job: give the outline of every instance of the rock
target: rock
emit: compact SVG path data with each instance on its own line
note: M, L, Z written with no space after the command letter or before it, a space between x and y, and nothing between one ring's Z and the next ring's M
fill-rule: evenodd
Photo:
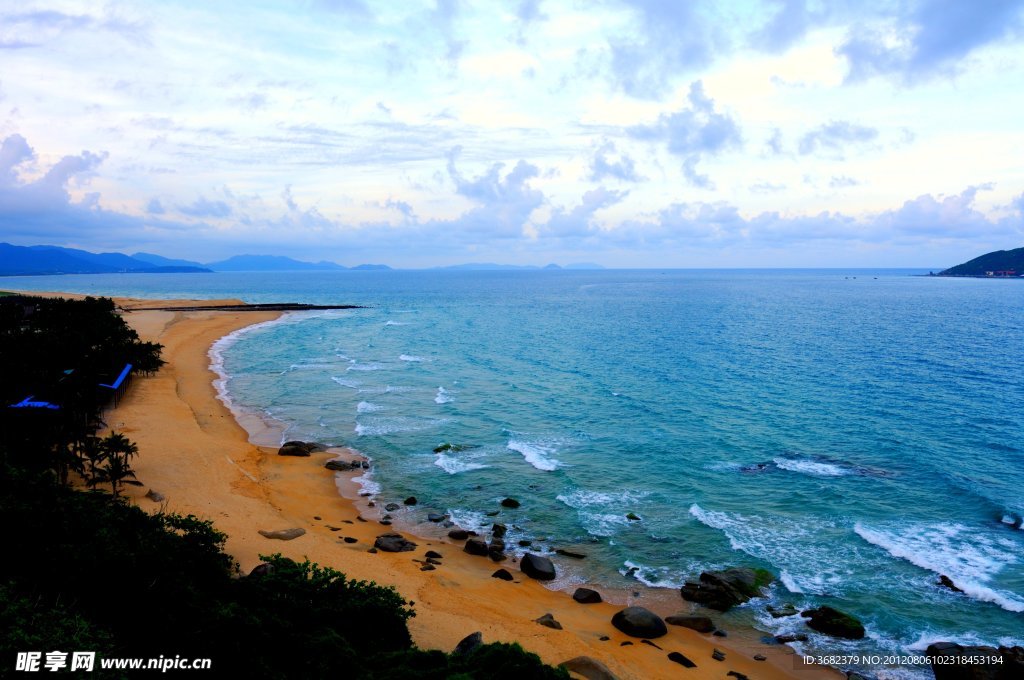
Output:
M319 445L312 443L308 443L300 441L287 441L279 448L278 455L285 456L308 457L313 452L320 449Z
M766 661L767 659L768 658L764 655L760 654L755 654L753 657L754 660L759 661Z
M503 499L500 504L504 507L508 508L513 509L519 508L521 504L518 500L509 497Z
M377 549L386 552L402 552L413 551L417 547L415 543L406 539L398 533L389 533L377 536L374 545Z
M376 554L379 552L378 551L376 547L372 547L368 549L367 552L372 554Z
M620 643L620 646L632 646L635 644L631 641L624 641Z
M641 517L632 512L630 512L626 514L626 516L627 520L634 521L641 521Z
M721 637L723 638L728 636L727 632L721 629L717 629L712 632L712 635L717 637Z
M787 644L793 642L806 642L809 637L805 634L789 634L776 636L773 641L779 644Z
M663 648L656 644L650 640L646 639L642 639L640 644L645 644L647 645L663 651Z
M762 596L760 588L768 584L774 579L767 571L744 568L732 568L722 571L701 573L699 583L687 582L680 590L683 599L701 604L720 611L725 611L754 597Z
M954 582L946 575L940 575L940 578L937 584L946 588L954 592L962 593L964 591L956 586Z
M502 538L506 535L507 531L506 525L498 523L494 523L492 527L492 536L495 538Z
M359 542L356 538L352 537L344 537L343 539L345 543L351 544Z
M412 506L417 505L418 501L415 496L410 496L403 501L404 504L408 506Z
M672 652L667 655L668 659L681 665L686 668L693 668L697 665L680 652Z
M512 581L514 578L512 574L504 568L499 569L492 574L492 578L496 578L507 581Z
M352 469L351 465L345 461L337 460L330 460L325 463L325 468L335 471L348 471Z
M725 661L725 653L720 650L714 647L712 654L712 658L717 661Z
M435 558L428 557L425 561L429 564L437 565L441 565L442 564L441 560L439 560Z
M562 549L556 549L555 553L559 555L576 559L585 559L587 555Z
M745 674L730 670L726 675L736 678L736 680L750 680Z
M272 575L275 573L276 569L272 564L264 562L257 565L248 575L249 578L260 578Z
M489 511L485 512L485 516L491 517L496 516L501 512L496 510L494 511Z
M432 564L427 564L423 565L420 569L420 571L431 571L436 569L436 567Z
M398 510L401 506L397 503L391 502L384 505L386 512L390 512Z
M468 539L464 547L464 552L472 555L481 556L486 556L488 553L488 545L481 540L477 539Z
M671 625L685 627L701 633L712 633L715 629L715 625L709 617L688 615L673 615L665 618L666 622Z
M938 661L932 663L932 669L936 680L1015 680L1024 676L1024 647L1013 647L963 646L950 642L938 642L927 646L926 655ZM976 657L979 663L965 662L970 657Z
M454 540L465 540L469 537L469 533L465 530L460 528L449 530L448 537Z
M863 625L856 618L828 606L823 606L818 608L801 612L801 616L809 619L807 625L814 630L836 637L855 640L864 638L865 632Z
M505 560L509 557L505 553L499 550L492 547L488 551L488 556L492 561L496 562L500 562Z
M521 547L528 547L532 545L532 541L527 539L523 539L518 541L518 545Z
M271 539L289 541L304 535L307 532L301 528L291 528L287 529L271 531L259 530L258 533L266 538Z
M146 498L154 502L160 503L166 500L166 497L162 494L150 488L145 495Z
M646 638L657 638L667 634L667 627L664 621L648 609L637 606L631 606L617 612L612 618L612 624L622 632L633 637Z
M562 625L555 619L551 613L547 613L534 620L541 625L557 630L562 630Z
M597 660L587 656L578 656L558 664L567 670L590 680L619 680L604 664Z
M474 632L464 638L457 644L452 653L455 656L467 656L478 648L483 645L481 632Z
M388 526L392 525L392 521L389 519L384 519L379 521L379 524L386 526Z
M610 641L611 638L609 636L603 635L604 636L600 636L599 639L601 641Z
M793 616L799 613L794 605L790 603L786 603L780 607L774 607L770 605L767 608L768 613L774 618L779 618Z
M320 516L314 516L313 520L321 521L322 519L322 517Z
M489 545L489 549L494 550L503 551L506 546L505 542L500 538L492 538L488 545Z
M549 559L530 553L525 553L521 559L520 570L528 576L537 580L552 580L556 577L556 573L554 565Z
M435 523L439 523L443 521L448 517L444 514L434 513L428 513L427 517L428 521Z
M432 550L427 550L424 557L438 559L443 559L443 555L437 552Z
M572 596L575 601L582 604L590 604L599 603L603 601L602 597L599 592L588 588L581 588L576 589Z

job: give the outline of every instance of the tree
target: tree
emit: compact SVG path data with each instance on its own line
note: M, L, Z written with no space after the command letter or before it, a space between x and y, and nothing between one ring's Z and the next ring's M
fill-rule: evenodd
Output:
M100 443L104 461L101 468L103 479L111 484L113 497L119 497L121 486L126 483L139 485L138 481L131 481L127 478L134 480L136 476L130 465L130 459L138 454L138 446L120 433L111 431Z

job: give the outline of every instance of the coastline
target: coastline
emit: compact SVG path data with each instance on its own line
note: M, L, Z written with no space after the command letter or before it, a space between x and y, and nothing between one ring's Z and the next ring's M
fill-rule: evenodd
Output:
M731 637L724 640L674 626L656 642L660 650L625 636L610 625L611 616L622 607L614 604L579 605L565 592L552 591L520 574L515 563L497 563L464 554L460 543L405 534L419 545L414 553L367 553L377 535L391 531L366 514L366 523L356 519L366 506L350 473L333 473L322 466L335 453L314 453L310 459L276 456L276 449L251 444L249 433L217 395L209 354L216 342L254 324L277 320L279 312L130 310L153 301L116 299L141 338L165 344L164 357L168 363L156 376L138 378L116 410L108 414L108 425L126 434L140 446L135 468L143 487L127 492L146 511L166 510L209 518L229 537L226 548L245 574L261 561L258 555L278 552L301 561L306 558L341 571L351 578L395 586L403 597L415 602L416 617L410 621L409 629L418 647L450 650L465 636L480 630L485 641L518 642L553 665L583 654L599 660L621 678L675 677L682 671L695 678L723 678L730 669L753 678L842 677L834 668L804 666L788 647L762 646L752 649ZM307 534L289 542L266 539L257 531L301 527ZM424 551L432 549L444 554L443 564L433 571L420 572ZM697 663L697 667L683 671L665 655L678 650ZM660 602L638 601L664 616L688 607L679 598L675 611ZM546 629L533 620L551 612L565 630ZM516 583L489 578L491 571L504 567L516 575ZM166 501L157 504L144 496L150 488L166 496ZM195 301L160 302L169 307L195 306ZM727 654L723 663L710 659L715 647ZM754 661L755 652L767 656L767 661ZM341 537L357 540L347 544Z

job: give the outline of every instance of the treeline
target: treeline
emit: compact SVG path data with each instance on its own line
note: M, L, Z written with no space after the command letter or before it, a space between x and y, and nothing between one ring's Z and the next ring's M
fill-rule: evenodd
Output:
M147 514L118 496L119 483L111 483L111 494L103 490L113 477L109 460L134 456L135 445L120 434L97 439L96 431L102 424L102 396L90 395L90 381L126 362L158 370L160 346L140 342L107 300L36 302L24 297L11 302L0 297L0 357L4 373L1 385L4 435L0 441L0 512L5 558L0 561L0 677L14 673L17 652L96 651L99 658L212 658L212 677L402 679L407 678L568 678L564 670L546 666L516 645L497 643L471 646L456 653L420 650L413 645L406 623L416 612L394 589L350 580L335 570L272 555L260 569L245 577L223 549L226 537L207 520L174 514ZM9 406L38 391L61 408L13 409ZM125 671L102 671L98 664L89 677L126 677ZM80 376L73 387L61 382L71 368Z

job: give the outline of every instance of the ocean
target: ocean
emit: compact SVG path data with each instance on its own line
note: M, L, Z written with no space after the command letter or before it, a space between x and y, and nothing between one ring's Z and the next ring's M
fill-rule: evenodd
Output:
M232 407L279 423L285 437L354 447L374 461L361 483L384 503L415 495L420 503L392 514L428 533L426 512L445 512L466 529L489 526L502 498L515 497L522 505L497 516L511 528L506 541L531 540L544 551L560 547L587 554L587 560L561 559L560 587L586 582L625 592L644 586L669 590L709 569L746 565L767 568L778 577L769 594L717 619L753 625L768 634L810 633L800 651L883 655L922 652L931 641L952 640L968 644L1024 644L1024 285L1021 281L931 278L911 270L418 271L69 276L0 278L0 287L153 297L238 297L248 301L367 305L365 309L295 313L220 340L212 353ZM815 634L797 617L773 619L765 607L790 602L801 608L827 604L858 616L866 626L868 638L849 643ZM931 677L929 669L874 669L884 677ZM940 574L950 577L963 594L936 585ZM462 451L433 452L443 442L465 446Z

